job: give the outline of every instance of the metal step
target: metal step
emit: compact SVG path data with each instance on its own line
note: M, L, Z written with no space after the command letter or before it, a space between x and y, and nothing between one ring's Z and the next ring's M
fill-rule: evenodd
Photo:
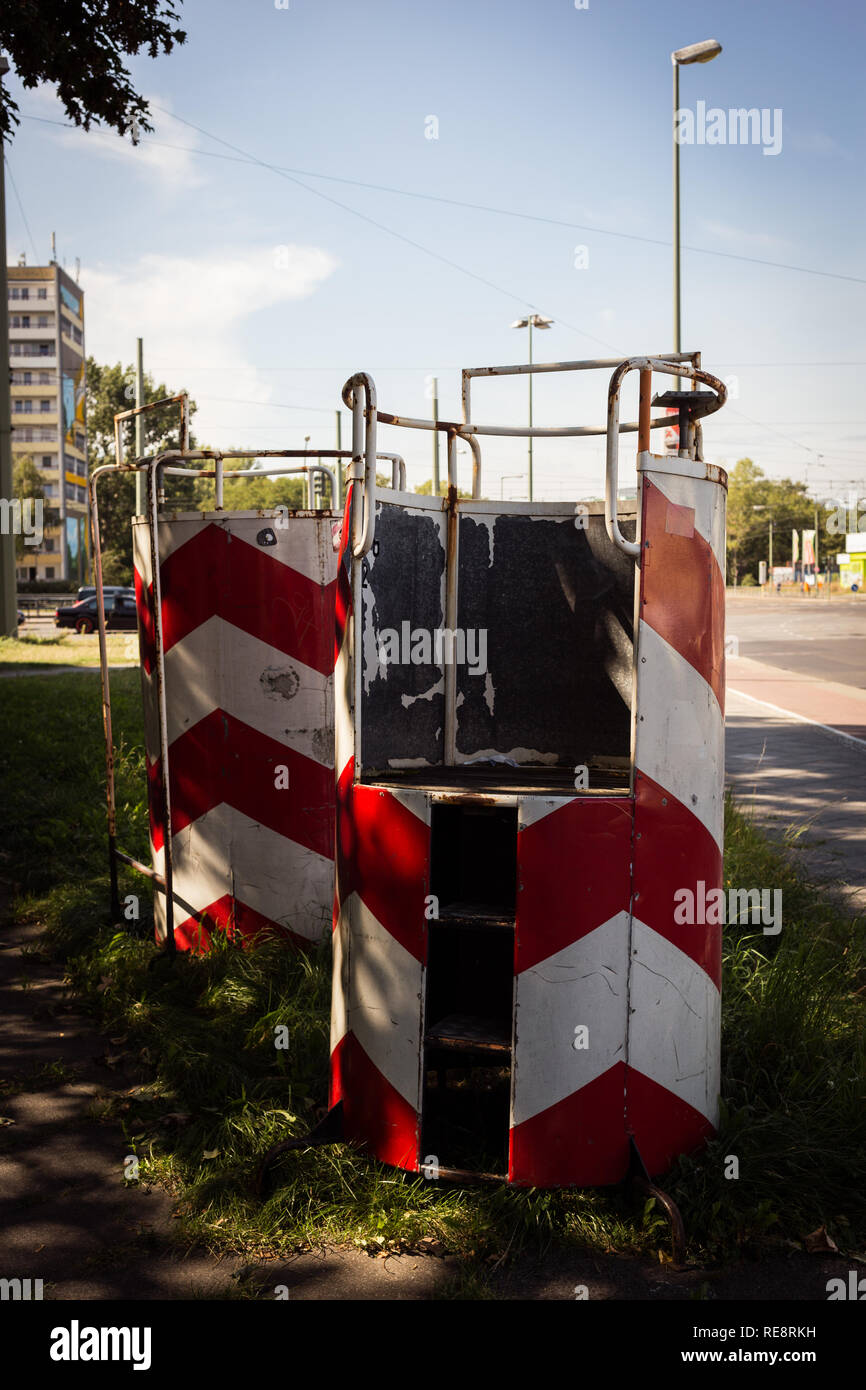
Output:
M427 1047L455 1052L477 1052L492 1056L511 1056L511 1036L507 1026L490 1019L485 1019L472 1015L453 1014L439 1021L426 1032L424 1040Z

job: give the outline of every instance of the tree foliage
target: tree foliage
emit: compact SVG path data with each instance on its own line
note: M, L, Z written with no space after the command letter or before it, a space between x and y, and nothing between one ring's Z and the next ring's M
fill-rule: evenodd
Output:
M91 472L99 466L115 462L114 415L133 408L135 401L135 368L118 363L111 366L100 365L88 357L87 368L87 425L89 465ZM132 541L130 520L135 510L135 483L133 474L106 474L99 482L98 504L104 571L107 564L113 578L104 573L104 583L132 582ZM142 418L144 453L149 455L180 447L180 406L145 414ZM144 398L146 404L180 393L144 374ZM129 461L135 457L135 430L133 420L121 425L124 458ZM174 480L180 485L172 490L173 496L194 506L194 481ZM190 415L196 411L195 403L190 401Z
M186 33L177 26L180 0L6 0L0 11L0 47L9 57L24 88L32 88L44 82L53 84L73 124L89 129L92 122L103 123L121 134L152 130L147 102L135 91L123 58L144 51L154 58L186 42ZM7 135L18 122L18 106L4 85L0 91L0 130Z
M13 497L22 502L28 499L45 502L42 477L32 458L28 455L22 455L15 461L13 469ZM40 547L25 543L26 539L23 530L15 536L15 548L16 558L20 560L34 554ZM43 510L43 526L57 520L57 514Z
M742 583L747 574L757 577L759 560L769 558L769 523L773 522L773 564L790 564L792 556L792 531L815 528L816 504L807 494L805 483L788 479L770 480L749 457L739 460L729 475L727 515L727 541L728 583ZM829 556L834 557L839 548L839 537L828 534L826 510L819 506L817 510L819 531L819 561L822 567Z

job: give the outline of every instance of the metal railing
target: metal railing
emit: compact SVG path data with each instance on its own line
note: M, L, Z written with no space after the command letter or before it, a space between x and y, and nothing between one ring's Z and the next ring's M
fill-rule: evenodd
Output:
M448 489L457 489L457 440L467 440L473 452L472 500L480 498L482 460L479 436L534 438L607 436L605 519L609 537L630 556L639 553L620 533L616 518L616 440L621 433L639 433L638 453L648 451L651 430L671 427L670 415L652 417L650 395L652 372L688 377L695 391L700 381L712 387L716 401L701 406L700 414L707 414L722 407L727 395L723 382L701 369L699 352L671 353L650 357L591 359L578 361L463 368L461 390L463 421L429 420L392 414L378 409L375 384L368 373L356 373L343 385L342 400L352 410L353 432L351 479L363 485L358 505L353 509L353 553L356 559L365 556L373 542L375 507L375 460L377 445L377 424L445 433L447 439ZM471 379L481 377L555 373L605 369L614 368L608 392L608 418L606 424L557 426L511 426L479 424L471 420ZM619 392L624 376L636 369L641 374L640 420L619 422ZM680 455L702 459L702 434L699 420L693 411Z
M166 937L168 950L174 951L174 906L168 728L166 702L159 538L160 507L163 503L160 475L214 478L215 511L223 510L223 483L235 477L266 477L287 474L305 474L308 482L308 500L313 503L313 477L320 474L330 483L332 500L335 504L341 493L336 472L320 462L322 458L352 461L352 450L232 450L225 456L221 451L180 449L128 462L123 460L120 424L140 413L180 403L181 407L181 439L188 447L189 433L188 397L185 393L115 415L116 462L93 469L89 479L91 540L96 592L106 769L106 787L111 907L113 916L120 916L118 866L121 862L152 881L156 889L164 893L166 904ZM98 482L105 473L145 473L153 596L155 667L160 756L164 865L163 875L118 847L112 718L98 502ZM223 469L224 457L235 459L317 459L317 463L279 465L266 469ZM376 455L372 461L374 489L376 459L391 463L393 487L406 488L406 466L401 455L389 452ZM189 462L213 462L213 468L188 467ZM326 512L329 508L311 505L309 510Z

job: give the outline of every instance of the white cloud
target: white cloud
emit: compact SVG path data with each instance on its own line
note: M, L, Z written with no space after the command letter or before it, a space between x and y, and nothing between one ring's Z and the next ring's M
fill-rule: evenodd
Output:
M57 136L59 143L93 157L102 157L123 163L126 168L153 178L168 191L200 187L207 180L200 160L194 154L200 143L198 133L177 120L167 111L168 99L150 94L146 98L150 106L150 123L154 128L152 134L142 133L138 144L133 144L130 136L122 137L111 131L93 126L88 133L80 128L58 131Z
M82 269L80 281L85 293L86 349L99 362L133 361L137 336L144 339L146 371L151 369L173 389L187 388L199 404L194 427L199 439L208 438L208 430L243 419L247 412L236 404L220 403L224 396L267 403L271 398L272 384L260 377L234 345L238 326L249 315L308 297L336 270L338 263L330 253L315 247L294 245L277 247L229 248L189 257L150 253L120 270L100 266ZM249 411L250 424L265 422L263 412Z
M200 187L206 182L208 161L196 157L196 151L202 147L200 134L171 115L169 98L155 93L144 94L150 108L151 134L143 133L137 145L133 144L130 136L122 137L103 126L92 125L89 132L80 127L61 128L70 121L53 85L43 83L32 89L25 89L17 82L12 88L22 114L61 124L50 132L50 137L55 143L82 155L116 162L154 182L155 187L167 192Z

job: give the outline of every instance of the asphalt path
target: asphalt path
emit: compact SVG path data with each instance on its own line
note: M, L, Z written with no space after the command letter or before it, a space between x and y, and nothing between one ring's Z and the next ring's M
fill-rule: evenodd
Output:
M726 769L729 786L770 834L786 842L806 872L840 895L852 911L866 911L866 597L827 599L769 599L728 594L727 613Z
M866 596L814 600L740 597L729 592L727 602L727 639L736 638L740 656L754 658L767 665L800 675L817 677L866 689Z

